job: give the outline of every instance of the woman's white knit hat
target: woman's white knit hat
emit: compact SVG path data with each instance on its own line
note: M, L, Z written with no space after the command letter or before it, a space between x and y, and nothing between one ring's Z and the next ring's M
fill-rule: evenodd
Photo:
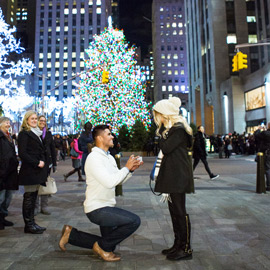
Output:
M168 99L164 99L159 101L154 105L153 110L160 113L164 115L179 115L179 109L181 105L181 101L180 98L176 97L171 97Z

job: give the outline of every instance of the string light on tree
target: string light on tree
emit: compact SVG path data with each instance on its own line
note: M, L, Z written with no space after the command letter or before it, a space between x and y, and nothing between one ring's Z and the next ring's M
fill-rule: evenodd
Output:
M88 57L85 61L85 66L88 71L81 76L80 85L77 92L81 98L78 105L82 113L93 125L109 123L112 127L114 133L118 134L118 130L124 123L130 129L136 120L140 120L144 125L147 130L151 122L150 117L149 105L145 100L145 87L140 75L140 68L136 66L137 62L134 57L135 55L135 47L129 48L124 36L123 31L112 28L111 24L104 32L99 35L95 35L87 50L85 51ZM109 79L107 83L102 83L102 74L105 75L104 71L109 72Z
M2 107L5 115L13 120L19 121L19 115L29 107L33 102L33 98L26 94L24 86L17 84L17 78L32 73L34 66L32 62L27 59L21 59L16 62L12 60L16 54L20 54L25 50L20 46L20 42L16 40L13 34L16 30L16 27L11 28L4 20L4 16L0 7L0 96L0 104Z

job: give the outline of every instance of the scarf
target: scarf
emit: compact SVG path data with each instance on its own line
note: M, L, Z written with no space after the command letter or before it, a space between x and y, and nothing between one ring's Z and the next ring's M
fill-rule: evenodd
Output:
M46 135L46 130L47 132L46 127L44 127L42 131L42 137L43 141Z
M38 137L40 140L41 142L41 137L40 137L42 134L42 130L41 130L37 127L35 128L31 127L31 131L37 136L38 136Z

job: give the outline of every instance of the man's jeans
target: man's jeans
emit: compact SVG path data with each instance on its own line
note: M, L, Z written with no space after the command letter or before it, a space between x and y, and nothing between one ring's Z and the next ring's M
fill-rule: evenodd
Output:
M97 241L99 245L104 251L109 252L114 251L117 244L118 244L135 232L140 225L140 218L136 215L132 213L122 209L114 207L105 207L93 211L86 214L90 221L100 226L101 237L96 235L79 231L77 229L73 228L70 234L69 239L69 243L76 246L92 249L95 242Z
M5 215L3 216L8 216L8 208L10 204L12 197L14 191L12 190L1 190L0 193L0 213L3 214Z

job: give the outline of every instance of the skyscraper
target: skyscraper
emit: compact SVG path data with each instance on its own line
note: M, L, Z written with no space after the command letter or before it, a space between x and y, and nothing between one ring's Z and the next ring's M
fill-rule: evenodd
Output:
M4 17L5 20L7 24L12 25L10 26L16 25L16 16L17 0L0 0L0 7L2 10Z
M35 74L35 85L33 94L41 96L43 87L42 76L46 76L45 93L75 74L81 72L84 68L84 51L92 40L93 35L98 34L108 25L108 17L111 13L111 0L91 0L87 1L83 0L37 0L36 9L35 56L35 63L36 67ZM54 90L48 93L48 95L54 95L59 99L70 96L75 92L72 80ZM79 78L75 79L78 83Z
M157 101L161 99L167 98L170 96L179 96L182 100L182 104L186 105L188 89L188 75L186 51L185 20L185 16L184 1L174 0L153 0L152 9L152 32L153 48L154 70L154 100Z
M204 125L208 134L217 133L222 134L235 131L239 133L246 131L249 125L257 125L262 119L266 119L261 111L256 117L254 112L248 112L245 102L245 93L262 85L264 80L260 74L260 68L265 68L269 60L267 47L262 47L254 46L262 37L267 38L270 34L267 30L269 27L269 21L267 17L269 13L269 0L263 1L256 0L218 1L213 0L207 1L189 0L185 0L187 33L189 73L189 83L190 87L189 98L189 106L191 117L191 121L197 125ZM238 44L247 44L239 50L248 55L248 69L242 70L236 73L232 73L232 58L236 54L235 47ZM264 94L259 90L261 98ZM257 118L258 122L251 122Z

